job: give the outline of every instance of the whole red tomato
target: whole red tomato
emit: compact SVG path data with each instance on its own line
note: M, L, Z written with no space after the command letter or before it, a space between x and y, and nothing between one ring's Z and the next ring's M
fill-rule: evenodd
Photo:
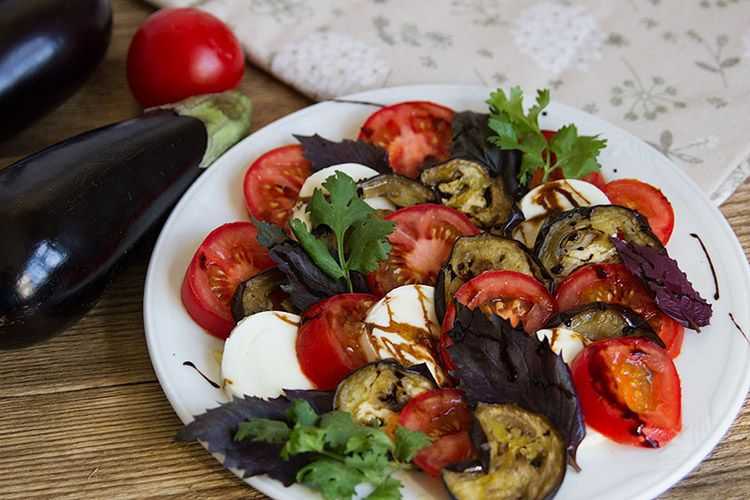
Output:
M140 27L131 41L127 59L127 74L129 85L136 99L145 107L160 105L181 100L191 96L224 91L235 87L242 77L244 69L243 53L237 39L226 25L211 14L192 8L164 9L150 16Z

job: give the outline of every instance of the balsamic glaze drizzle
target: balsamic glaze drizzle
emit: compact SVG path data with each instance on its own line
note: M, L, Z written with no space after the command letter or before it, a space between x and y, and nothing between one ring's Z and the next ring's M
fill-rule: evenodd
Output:
M193 362L189 361L185 361L184 363L183 361L183 366L187 366L192 368L204 379L212 386L217 389L221 389L221 386L213 381L209 378L199 369L196 366Z
M729 315L730 319L736 328L747 342L750 344L750 340L747 336L743 330L739 325L735 319L732 313L730 311Z
M699 243L708 261L714 282L715 290L713 297L716 300L718 300L720 296L719 292L719 288L717 275L711 258L700 236L695 233L690 233L690 236L696 239Z

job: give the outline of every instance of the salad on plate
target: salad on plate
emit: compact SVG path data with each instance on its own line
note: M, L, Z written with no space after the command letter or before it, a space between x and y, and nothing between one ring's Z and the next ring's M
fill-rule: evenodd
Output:
M188 313L207 333L226 340L221 361L221 386L233 399L196 417L177 436L182 441L199 440L245 477L265 474L287 485L302 484L330 499L361 497L380 499L400 498L404 473L435 477L457 499L540 499L553 497L568 473L580 473L575 453L587 435L643 449L664 448L682 429L681 381L672 359L679 357L686 329L698 330L710 323L712 307L696 290L666 250L676 219L670 202L658 188L637 179L605 180L598 158L607 138L579 134L574 123L544 131L538 123L549 102L549 92L541 89L527 109L520 88L490 93L487 113L453 110L432 101L410 101L381 107L362 124L358 138L335 141L316 135L295 137L297 142L270 150L248 165L242 188L250 221L230 222L211 231L194 254L182 282L181 299Z

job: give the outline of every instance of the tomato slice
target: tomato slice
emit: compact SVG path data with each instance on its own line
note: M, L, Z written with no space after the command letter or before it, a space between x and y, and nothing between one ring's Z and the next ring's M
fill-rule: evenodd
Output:
M399 286L409 284L420 284L435 285L437 274L442 266L448 259L455 240L461 236L477 235L479 231L465 215L451 208L435 204L420 204L398 210L384 218L397 224L394 230L388 237L392 248L388 259L382 262L377 270L368 275L368 283L373 293L382 295Z
M636 210L646 218L653 232L663 244L667 244L673 231L675 221L674 212L670 202L658 188L636 179L619 179L608 183L603 190L612 203Z
M515 327L521 324L526 332L530 334L543 326L546 322L557 310L555 302L546 289L539 281L530 276L519 272L503 270L491 271L483 272L462 285L454 295L454 300L472 309L480 307L488 313L494 313L508 320ZM447 331L452 328L456 313L455 306L452 301L447 308L443 323L443 331Z
M253 162L246 172L243 183L243 187L246 206L249 214L257 219L283 226L287 223L298 197L299 192L305 180L310 174L310 163L303 157L303 150L301 145L287 145L269 151Z
M339 382L353 371L368 363L360 342L364 326L364 320L368 310L378 299L371 294L348 293L337 295L315 304L303 314L296 342L296 352L302 371L319 389L334 390Z
M620 443L648 447L662 447L678 434L682 428L681 413L681 390L679 377L671 358L666 351L647 339L632 337L622 337L595 342L584 349L571 364L574 385L579 398L586 423L609 438Z
M557 310L556 303L542 284L534 278L519 272L501 270L503 271L485 271L462 285L455 293L454 300L472 309L479 307L487 313L493 313L507 320L515 327L521 324L527 333L532 334L542 327ZM442 326L442 332L437 351L446 370L451 371L455 369L447 348L453 343L448 334L455 320L456 309L452 300L446 310Z
M258 273L275 265L267 250L256 242L256 227L248 222L235 222L222 225L212 231L199 246L188 267L181 288L181 296L183 304L193 320L211 334L222 339L227 338L235 324L231 312L231 299L238 285Z
M626 269L623 264L593 264L579 268L564 280L557 288L555 297L560 311L572 309L578 306L597 301L622 305L631 309L643 316L654 330L664 342L670 355L674 358L680 354L684 336L684 327L659 309L646 286Z
M474 456L474 449L468 433L472 420L471 413L463 398L463 393L455 389L436 389L422 393L410 400L400 413L399 424L407 429L423 432L433 439L433 443L419 452L414 459L414 463L429 475L437 477L444 467L470 459Z
M427 101L409 101L387 106L372 114L361 127L358 139L367 142L375 144L387 150L391 167L397 173L412 178L417 177L427 161L431 159L439 161L448 159L452 137L452 121L454 113L452 109Z

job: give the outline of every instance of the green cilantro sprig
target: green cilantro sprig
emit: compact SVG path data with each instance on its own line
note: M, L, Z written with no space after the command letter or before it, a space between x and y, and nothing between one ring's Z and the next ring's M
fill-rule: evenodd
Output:
M425 434L397 427L393 441L382 429L361 425L353 421L351 413L334 411L318 416L310 404L303 400L294 400L287 416L291 426L285 421L254 418L240 424L235 436L235 441L250 440L284 445L280 454L286 461L293 456L305 453L313 454L312 460L297 473L297 481L321 492L325 499L349 499L354 495L356 486L368 482L374 489L367 498L374 500L392 500L401 498L401 482L391 475L397 470L406 467L416 454L432 442Z
M313 230L322 225L330 228L334 235L336 246L335 257L330 251L325 241L314 236L304 222L298 219L290 220L290 226L297 239L316 265L333 279L345 279L350 291L353 290L350 272L355 271L366 273L376 270L380 261L386 259L391 249L387 237L396 225L377 216L374 209L368 205L358 196L356 184L352 178L343 172L338 171L332 176L327 178L323 185L328 194L328 199L322 190L316 188L307 208L309 213Z
M580 178L586 175L601 170L597 160L598 154L606 145L606 140L595 136L579 136L577 128L573 124L565 125L550 139L546 138L539 127L538 118L541 113L549 104L550 94L548 89L537 90L536 103L525 113L523 105L523 93L519 87L513 87L508 95L501 89L492 92L488 101L490 108L489 128L497 134L489 138L490 142L501 148L520 150L523 154L521 167L519 173L519 181L525 185L537 169L542 169L543 174L542 181L546 181L553 170L559 167L566 178Z

